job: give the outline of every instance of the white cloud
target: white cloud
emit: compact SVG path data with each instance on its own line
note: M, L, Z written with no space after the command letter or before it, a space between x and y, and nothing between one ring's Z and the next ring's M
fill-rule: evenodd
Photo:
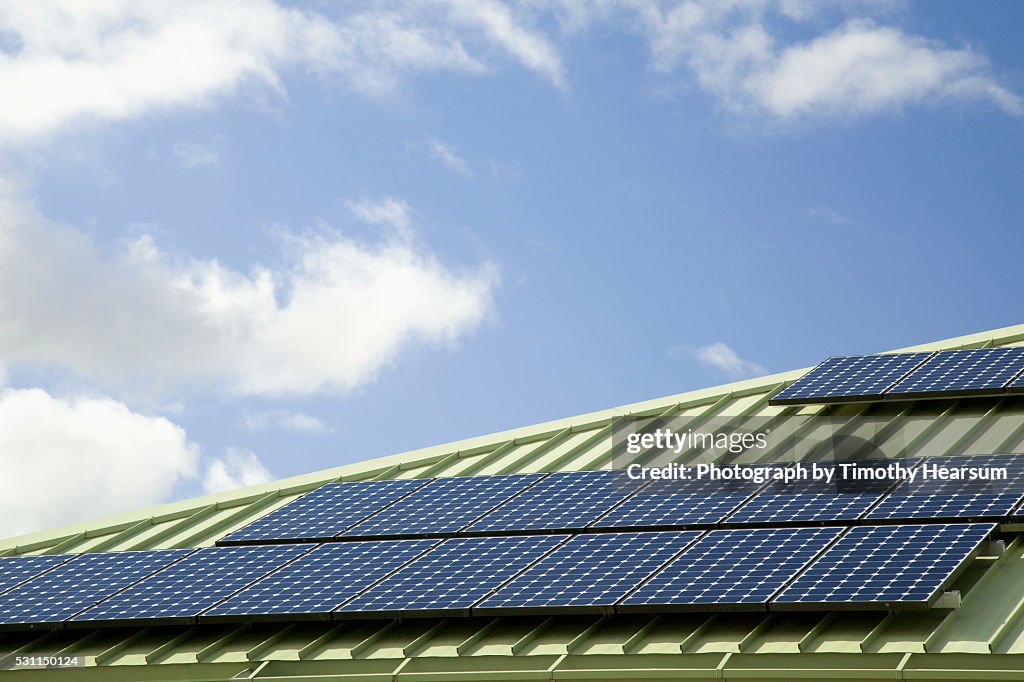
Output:
M781 119L828 116L850 117L897 109L908 104L931 104L952 101L988 101L1012 115L1024 114L1024 100L997 82L985 58L969 48L951 48L938 41L906 33L894 27L879 25L863 16L845 20L841 25L805 42L782 44L773 30L780 20L795 22L819 22L826 3L814 4L757 0L726 2L703 0L677 3L664 12L656 3L634 2L649 42L656 69L669 74L682 65L693 73L701 87L719 97L734 111L761 111ZM875 3L851 3L840 7L849 13L875 11Z
M473 172L468 163L451 145L439 140L435 139L428 142L428 148L431 155L434 159L438 161L449 170L458 174L468 177L473 176Z
M220 156L218 151L211 147L199 144L191 143L177 143L173 145L171 152L173 157L183 166L187 168L194 168L204 166L211 166L218 167L220 164Z
M0 390L0 464L4 473L0 478L0 535L13 535L62 524L154 505L165 501L177 482L195 476L199 450L187 440L184 430L164 418L145 416L131 411L124 404L109 399L87 398L72 400L59 399L40 389Z
M395 197L386 197L378 200L369 199L355 200L347 202L348 208L357 219L370 224L389 227L401 234L406 235L410 234L412 219L412 209L405 200Z
M216 493L259 484L272 480L272 476L269 470L263 465L255 454L249 450L237 448L229 448L225 456L212 461L207 468L203 480L203 490L209 494Z
M851 225L853 221L847 217L825 206L809 207L806 212L809 217L826 221L835 225Z
M242 416L246 428L253 431L261 431L271 428L277 428L301 433L316 434L326 433L331 431L330 427L320 418L305 413L280 409L251 412L245 412Z
M490 68L465 45L480 53L500 52L561 87L565 81L558 50L506 6L492 1L424 3L399 0L370 4L364 9L337 17L281 6L270 0L181 0L170 4L156 0L107 0L99 2L0 0L0 32L9 48L0 50L0 90L5 96L0 112L0 143L36 138L89 121L118 121L165 109L206 106L220 97L254 86L284 95L283 74L299 68L338 79L355 90L373 95L393 94L405 77L440 71L476 75Z
M740 357L737 352L724 342L718 341L702 346L690 350L691 355L702 364L717 369L734 378L748 377L766 374L767 370L758 363Z
M326 227L316 232L279 234L284 264L277 267L254 265L247 272L229 268L216 261L166 253L146 234L127 240L116 254L102 254L88 236L73 227L54 223L0 190L0 364L58 367L108 386L155 393L203 387L238 395L278 396L344 392L368 383L410 347L451 345L478 327L492 309L491 294L497 282L496 268L488 262L471 268L450 268L406 233L394 233L365 244Z

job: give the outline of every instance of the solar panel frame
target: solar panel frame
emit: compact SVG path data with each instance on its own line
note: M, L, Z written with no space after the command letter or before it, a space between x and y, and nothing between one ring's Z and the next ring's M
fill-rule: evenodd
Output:
M945 398L1000 395L1024 370L1024 347L993 348L939 351L885 392L884 400L910 400L924 398Z
M1006 391L1012 394L1019 394L1024 393L1024 370L1018 376L1007 384Z
M830 357L768 400L770 405L827 404L881 400L886 391L934 355L934 352L905 353Z
M771 598L840 536L845 527L800 527L796 528L760 528L717 530L709 532L670 561L617 605L616 610L621 613L648 613L706 611L766 611Z
M218 540L217 545L226 546L245 544L278 544L293 541L328 541L376 513L383 510L426 485L432 479L393 479L383 480L326 483Z
M514 498L499 506L464 529L462 535L493 535L507 533L529 533L581 531L622 503L647 484L629 480L622 470L593 470L589 471L555 472Z
M87 628L101 626L117 626L195 624L199 614L313 549L316 544L286 544L282 545L245 545L225 547L210 547L199 549L180 561L119 592L65 622L67 628Z
M824 552L771 601L768 608L773 611L838 610L923 610L932 607L945 589L951 586L978 553L981 545L996 528L995 524L910 524L859 526L853 528Z
M471 610L474 616L543 614L552 612L577 614L592 613L612 613L614 605L679 553L703 535L702 531L682 531L601 533L575 535L481 601Z
M551 552L572 536L560 535L515 535L449 538L386 578L334 610L334 619L394 617L428 617L470 615L472 607Z
M190 549L153 550L80 554L0 595L0 629L31 629L35 627L59 627L63 622L109 597L184 558L195 551Z
M933 521L977 521L1010 517L1024 504L1024 454L998 454L994 455L953 455L921 458L920 467L932 464L950 467L977 466L1008 467L1008 482L972 483L961 480L904 482L899 484L861 518L865 522L911 521L925 519ZM976 489L967 493L973 485Z
M355 542L331 543L320 545L269 575L238 591L226 599L199 614L199 623L317 620L329 620L333 610L378 583L440 543L441 539L405 539L401 540L371 540Z
M379 539L409 537L436 537L453 536L499 506L518 496L548 476L541 473L529 473L488 476L471 476L436 478L406 497L360 522L337 536L338 540L359 539Z

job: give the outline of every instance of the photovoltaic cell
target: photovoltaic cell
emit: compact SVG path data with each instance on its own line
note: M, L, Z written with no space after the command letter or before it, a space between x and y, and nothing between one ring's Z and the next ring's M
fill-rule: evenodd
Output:
M983 349L940 351L887 391L886 396L907 398L928 396L932 394L965 395L999 392L1024 370L1024 347L1008 347Z
M165 550L79 554L69 561L19 586L0 596L0 624L37 624L61 622L97 603L101 600L188 555L193 550Z
M833 463L816 463L819 470L832 472L832 481L820 480L773 481L761 492L754 496L726 519L726 523L775 523L845 521L858 519L894 485L892 479L863 482L846 482L841 469ZM868 460L859 462L849 462L851 466L864 469L893 464L900 466L912 467L917 460ZM810 467L812 463L804 463L804 467ZM852 472L847 478L854 479Z
M600 470L593 471L553 473L536 485L507 503L499 507L467 528L467 532L566 530L583 529L635 492L642 484L629 480L623 471Z
M684 480L658 480L643 488L597 520L588 525L589 529L624 528L647 528L681 526L717 523L725 518L764 485L746 481L718 481L707 478Z
M528 569L478 605L481 613L494 609L510 608L587 607L611 607L670 559L700 536L700 531L608 533L577 535Z
M922 479L923 473L919 473L917 481L901 483L863 518L873 519L961 518L965 519L1009 516L1024 496L1024 455L1005 454L1001 455L967 455L930 457L922 459L919 469L923 472L932 471L931 467L942 467L948 470L980 470L1006 468L1007 480Z
M260 545L206 548L199 550L182 560L105 600L75 617L72 621L147 620L190 620L206 609L313 548L310 544L291 544L287 545Z
M507 500L543 478L545 474L518 474L510 475L454 477L433 479L427 485L343 533L343 537L376 536L426 535L440 533L455 533Z
M923 525L856 526L831 547L773 601L772 608L810 608L845 604L853 608L886 608L897 605L924 607L949 583L979 545L996 526L990 524L929 524Z
M401 479L393 480L328 483L304 495L221 539L218 544L265 542L295 539L318 540L331 539L367 517L426 484L429 479Z
M528 536L477 537L447 539L414 561L339 608L337 613L366 612L402 612L421 615L456 611L468 609L564 541L568 535L534 535Z
M770 404L796 404L842 402L872 399L879 399L892 386L934 354L920 351L920 353L834 357L825 361L772 398Z
M32 578L73 558L67 555L26 555L24 556L0 557L0 592L6 591Z
M685 550L622 602L620 607L622 611L689 609L722 607L727 608L761 608L780 589L842 532L842 528L759 528L712 531Z
M1023 373L1012 381L1008 386L1009 392L1014 393L1020 393L1024 392L1024 373Z
M323 544L283 568L260 580L203 613L201 617L236 616L256 617L280 614L329 617L331 611L440 542L434 538L409 540L367 541Z

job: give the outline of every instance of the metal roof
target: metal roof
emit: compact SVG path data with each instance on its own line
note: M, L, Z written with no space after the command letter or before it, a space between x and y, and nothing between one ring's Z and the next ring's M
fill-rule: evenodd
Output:
M0 651L76 654L84 658L85 668L3 673L13 679L190 680L252 679L269 680L499 680L895 678L938 679L1021 679L1024 666L1024 543L1014 541L1000 557L979 557L956 585L964 594L960 609L905 613L675 614L602 617L578 616L431 619L82 630L48 633L0 634ZM597 469L611 466L610 419L624 415L775 415L821 407L768 407L768 397L777 389L805 373L806 368L361 462L239 490L165 505L153 509L0 541L1 555L107 551L204 546L303 493L329 481ZM936 417L909 445L926 449L948 444L977 453L1017 449L1024 441L1024 398L901 402L897 414ZM899 350L929 350L1024 345L1024 325ZM852 414L877 414L878 406L852 405L841 408Z

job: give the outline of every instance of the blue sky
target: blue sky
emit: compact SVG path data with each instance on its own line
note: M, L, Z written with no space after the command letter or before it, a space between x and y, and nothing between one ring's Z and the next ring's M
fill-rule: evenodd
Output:
M1018 281L1024 229L1024 59L1015 30L1024 22L1021 3L891 2L544 2L220 3L111 2L0 3L0 455L10 473L3 496L10 533L165 501L818 362L828 355L872 352L1016 323L1024 319ZM21 490L27 480L50 480L43 492Z

